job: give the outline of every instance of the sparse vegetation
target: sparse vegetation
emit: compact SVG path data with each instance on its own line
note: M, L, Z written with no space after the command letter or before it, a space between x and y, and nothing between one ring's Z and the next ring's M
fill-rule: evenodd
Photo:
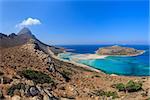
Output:
M52 77L50 77L46 74L43 73L39 71L29 70L25 70L20 73L24 76L24 77L33 81L33 82L42 84L45 83L51 83L54 81L50 78Z
M115 88L119 90L120 91L130 92L134 92L138 91L142 89L142 83L138 82L133 82L135 81L130 80L126 85L122 83L115 84Z
M68 70L64 70L61 72L62 76L66 79L67 83L70 79L71 72L67 71Z
M17 89L18 90L22 89L25 90L25 85L22 83L20 83L16 85L13 85L8 89L7 94L11 96L15 95L14 94L14 91Z
M120 91L125 91L125 85L122 83L118 83L120 84L116 84L116 88Z
M135 92L141 89L142 89L142 83L136 82L130 80L126 85L126 90L129 92Z
M92 93L97 96L101 96L112 97L112 99L118 98L118 95L116 91L114 92L110 91L106 91L106 92L102 90L96 90Z

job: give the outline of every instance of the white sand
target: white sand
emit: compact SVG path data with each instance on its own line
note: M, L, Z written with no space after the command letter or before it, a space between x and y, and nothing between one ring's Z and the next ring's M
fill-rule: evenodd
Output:
M103 55L91 54L76 54L78 55L73 55L71 58L74 60L85 60L98 59L105 59L103 58L107 57L107 55Z

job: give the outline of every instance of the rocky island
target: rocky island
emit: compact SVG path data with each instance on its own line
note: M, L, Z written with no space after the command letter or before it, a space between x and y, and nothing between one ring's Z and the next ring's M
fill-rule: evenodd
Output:
M117 55L122 56L135 56L140 55L144 53L144 50L139 50L132 48L119 46L117 45L113 46L111 46L100 48L96 51L96 54L101 55L116 55L119 56Z
M117 76L113 76L106 74L101 71L97 72L87 67L83 67L69 62L64 62L55 56L59 53L64 52L64 49L53 46L46 45L37 39L28 28L24 28L17 34L14 33L10 35L7 35L0 33L0 100L110 100L114 99L121 100L143 100L148 99L149 92L149 77L139 77Z

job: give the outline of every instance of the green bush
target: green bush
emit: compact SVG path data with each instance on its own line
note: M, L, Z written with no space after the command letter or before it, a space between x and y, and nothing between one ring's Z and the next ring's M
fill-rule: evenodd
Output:
M117 92L107 91L106 92L102 90L95 90L93 93L94 95L99 96L104 96L111 97L111 95L113 99L118 98L118 96Z
M101 96L105 95L105 92L102 90L96 90L92 93L95 94L97 96Z
M113 99L118 98L117 92L107 91L109 92L105 92L105 94L107 97L111 97L111 95Z
M123 83L115 84L115 88L119 90L120 91L133 92L134 92L138 91L142 89L142 83L132 81L131 79L125 86Z
M140 83L135 82L130 80L126 85L126 90L129 92L135 92L141 89L142 88L142 84Z
M24 76L24 77L33 81L33 82L42 84L45 83L52 83L53 82L51 78L46 74L43 73L39 71L29 70L25 70L20 73Z
M125 85L122 83L118 83L120 84L116 84L115 87L120 91L125 91Z

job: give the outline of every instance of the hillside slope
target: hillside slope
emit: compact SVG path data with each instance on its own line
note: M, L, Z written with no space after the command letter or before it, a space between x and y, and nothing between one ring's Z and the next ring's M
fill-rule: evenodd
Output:
M142 100L148 98L149 81L148 78L150 77L134 77L118 76L114 76L108 75L102 72L96 72L89 69L78 66L72 63L62 61L57 58L54 54L64 51L62 49L51 46L46 45L35 38L32 34L28 29L23 29L20 33L16 35L14 34L10 36L3 35L1 34L0 40L2 44L0 50L0 99L9 100L70 100L74 99L81 100L100 100L104 99L105 100L113 98L117 99L126 100L126 99L131 100ZM140 89L135 92L127 93L123 92L119 92L118 89L114 88L114 84L123 83L128 83L129 80L133 80L135 82L142 82L142 89Z

